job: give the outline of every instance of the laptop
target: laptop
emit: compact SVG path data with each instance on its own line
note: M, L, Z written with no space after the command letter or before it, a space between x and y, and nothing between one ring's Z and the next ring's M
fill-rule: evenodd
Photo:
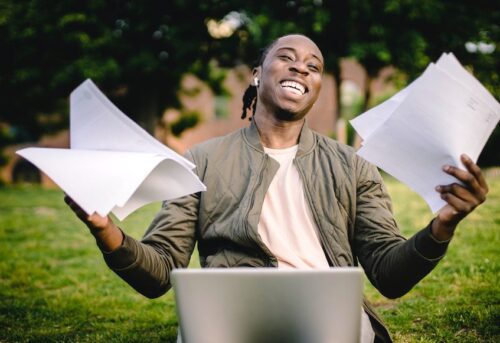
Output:
M335 268L316 270L285 270L273 268L236 268L232 269L177 269L173 271L172 278L182 339L182 343L268 343L285 342L290 343L359 342L360 334L363 283L362 270L358 268Z

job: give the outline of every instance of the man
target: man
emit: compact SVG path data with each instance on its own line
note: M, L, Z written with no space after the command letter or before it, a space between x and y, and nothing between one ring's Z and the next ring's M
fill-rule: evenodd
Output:
M196 171L208 190L165 203L140 242L123 233L109 218L85 214L70 198L65 200L90 229L103 253L108 266L133 287L147 297L158 297L170 288L170 271L187 266L197 240L201 265L205 267L248 267L313 268L361 265L370 280L381 293L392 298L404 295L436 265L443 255L459 221L485 200L487 186L479 168L467 156L461 156L467 172L447 165L442 169L462 182L436 187L447 204L427 227L408 240L401 236L391 213L391 203L377 169L356 155L352 149L311 131L305 123L305 117L317 99L321 87L324 64L321 52L314 42L302 35L287 35L276 40L265 50L258 64L253 70L254 82L245 93L243 111L253 110L253 119L249 127L225 136L210 140L191 149L186 155L197 165ZM363 340L389 342L390 336L380 320L366 303L363 319Z

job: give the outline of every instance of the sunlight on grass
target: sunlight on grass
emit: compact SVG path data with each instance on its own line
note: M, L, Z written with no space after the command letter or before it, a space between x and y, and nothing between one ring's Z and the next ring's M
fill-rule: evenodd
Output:
M499 272L500 213L500 178L489 178L490 193L487 202L481 206L462 223L449 247L447 255L434 271L405 296L396 300L384 299L368 282L366 288L369 299L375 304L390 328L397 342L488 342L499 341L498 319L500 314L500 287L497 280ZM432 215L423 200L405 186L391 178L387 178L387 186L393 199L395 215L404 235L408 237L427 224L432 219Z
M54 341L107 342L175 341L177 322L172 292L158 299L150 300L138 294L106 267L91 235L66 207L59 190L46 190L35 187L0 188L0 320L0 342ZM386 321L397 342L487 342L500 341L498 325L500 298L500 288L497 281L499 273L500 177L496 176L489 179L491 190L488 201L463 222L451 244L447 255L437 268L408 294L397 300L386 300L367 282L366 294ZM387 177L387 186L393 199L395 215L404 235L408 237L424 226L433 218L423 200L405 186ZM152 204L134 213L121 224L122 229L135 238L140 238L160 205ZM191 262L191 266L199 266L196 253Z

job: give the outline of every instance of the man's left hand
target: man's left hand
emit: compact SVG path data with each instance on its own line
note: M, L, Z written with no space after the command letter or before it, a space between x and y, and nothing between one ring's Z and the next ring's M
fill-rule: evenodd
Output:
M432 234L437 240L444 241L451 238L458 223L478 206L485 201L488 190L487 184L481 170L467 155L463 154L460 158L467 169L466 171L452 166L447 165L443 167L444 172L455 177L464 184L455 183L437 186L436 190L441 194L441 198L448 203L441 210L432 224Z

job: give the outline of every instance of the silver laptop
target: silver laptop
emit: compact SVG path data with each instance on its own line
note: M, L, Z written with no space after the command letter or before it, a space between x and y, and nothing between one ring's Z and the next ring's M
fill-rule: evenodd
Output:
M279 270L275 268L237 268L233 269L178 269L173 271L172 276L183 343L250 343L285 342L290 343L359 342L363 284L362 270L358 268L335 268L320 270Z

